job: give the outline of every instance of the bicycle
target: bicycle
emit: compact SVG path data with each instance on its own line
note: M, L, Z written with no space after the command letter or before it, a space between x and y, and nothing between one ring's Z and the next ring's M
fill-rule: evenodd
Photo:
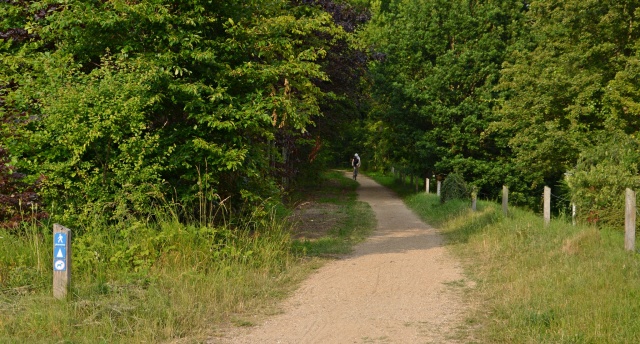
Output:
M353 177L354 180L357 180L358 172L358 167L356 166L354 166Z

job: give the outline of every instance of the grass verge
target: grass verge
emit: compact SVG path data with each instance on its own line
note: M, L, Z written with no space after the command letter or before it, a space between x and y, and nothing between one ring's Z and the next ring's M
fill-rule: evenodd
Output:
M464 263L467 271L477 286L469 292L469 303L480 305L467 321L472 324L474 343L640 343L640 322L637 315L640 310L640 255L624 251L623 231L605 228L597 229L587 226L574 226L564 219L552 220L551 225L544 227L542 216L510 206L510 216L503 216L500 205L490 202L478 202L478 212L470 211L469 202L455 201L440 204L436 195L410 192L407 187L388 178L374 175L375 178L399 191L406 203L427 222L441 229L453 251Z
M201 343L218 334L219 329L232 323L238 326L251 326L252 315L273 313L278 302L289 293L314 269L320 266L325 260L315 257L325 252L344 252L369 229L361 225L354 231L350 215L330 229L331 243L324 245L291 241L289 224L273 216L245 222L252 228L234 228L230 226L207 226L182 224L160 213L155 222L143 222L129 219L113 226L87 228L73 240L73 280L69 300L53 300L51 293L52 267L52 240L49 228L32 226L19 235L0 230L0 343L138 343L166 342ZM325 176L322 183L330 186L317 188L314 195L335 203L347 214L368 218L368 209L355 201L355 187L351 181L334 173Z

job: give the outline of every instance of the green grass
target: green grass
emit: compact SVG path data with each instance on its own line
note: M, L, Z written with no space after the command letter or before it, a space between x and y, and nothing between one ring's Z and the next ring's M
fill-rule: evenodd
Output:
M74 266L70 300L60 301L51 298L51 240L47 235L37 239L40 247L47 247L38 253L24 243L32 240L4 232L0 235L11 242L0 246L2 264L9 273L2 277L0 300L0 343L72 342L77 343L156 342L188 337L204 339L209 335L213 324L223 322L226 316L261 306L265 300L283 295L292 283L301 278L294 272L305 264L295 266L297 258L290 253L288 234L284 227L275 223L267 224L259 234L234 233L223 229L194 227L170 222L157 224L140 225L126 237L105 235L103 230L86 234L75 239L78 245L74 252ZM46 262L39 271L34 263L38 260Z
M20 234L0 230L0 343L100 343L205 342L226 326L251 326L255 316L277 312L277 303L287 295L314 269L318 268L326 260L304 255L298 243L291 243L289 224L275 216L257 217L244 222L247 228L179 223L171 216L160 212L156 221L125 220L112 226L94 226L82 229L82 234L73 238L73 278L69 299L60 301L52 298L52 245L51 228L30 226ZM335 199L349 214L361 215L371 210L355 202L353 181L332 173L324 179L332 188L318 188L313 195L320 198ZM361 225L355 230L349 228L350 220L341 222L331 230L330 244L307 252L313 255L324 252L345 252L368 230Z
M470 210L469 202L458 201L441 204L434 194L404 192L404 199L425 221L441 229L451 249L464 263L469 276L477 282L475 288L468 290L469 303L477 306L467 321L472 329L475 343L640 343L640 255L624 251L623 231L606 228L598 229L586 226L574 226L565 219L556 219L546 228L540 215L510 206L510 216L503 216L499 204L479 201L477 213Z

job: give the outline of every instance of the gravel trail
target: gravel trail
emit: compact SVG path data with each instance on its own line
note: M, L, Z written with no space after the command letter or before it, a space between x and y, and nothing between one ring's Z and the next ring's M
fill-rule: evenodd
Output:
M365 176L359 176L358 199L370 204L376 216L377 228L371 237L356 247L353 254L345 258L328 263L307 279L301 286L283 305L283 313L269 318L264 323L252 328L234 331L233 338L221 339L220 343L285 343L290 344L323 343L458 343L456 329L461 325L466 309L456 285L465 284L460 264L444 247L442 238L435 229L424 223L393 193Z

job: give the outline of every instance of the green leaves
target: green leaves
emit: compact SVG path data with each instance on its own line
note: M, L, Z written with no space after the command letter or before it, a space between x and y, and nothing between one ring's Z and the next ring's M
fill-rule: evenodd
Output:
M12 4L2 4L2 32L13 26L27 27L33 35L32 40L6 41L0 53L0 95L5 101L0 104L0 117L19 116L19 131L12 129L11 139L6 140L9 150L21 159L18 167L34 175L43 174L47 177L44 191L47 201L61 200L63 209L73 213L84 204L140 213L157 197L192 199L201 191L198 181L207 180L207 193L240 199L244 190L251 190L253 196L268 197L279 190L275 185L280 149L272 144L277 133L283 131L305 132L320 114L320 102L324 95L316 83L329 80L320 63L333 42L345 33L334 25L329 14L304 6L293 6L287 1L230 1L220 2L152 0L144 2L114 1L102 2L68 1L62 6L42 1L25 8ZM45 16L33 21L33 11L45 10Z
M544 185L554 186L562 182L565 172L574 168L580 156L597 144L594 138L620 132L637 137L640 96L638 92L639 64L638 1L535 1L503 3L481 3L469 1L406 0L389 3L382 11L379 3L374 4L375 15L363 37L384 55L383 59L372 64L376 99L380 103L371 115L375 130L370 141L377 143L378 160L403 164L410 172L423 174L459 172L489 195L496 195L503 183L520 196L517 201L537 208L540 188ZM613 141L600 139L601 144Z
M383 120L384 130L373 133L379 142L385 142L389 145L376 151L386 159L404 164L411 171L422 175L435 173L446 174L457 171L481 185L490 186L494 182L484 178L486 171L493 171L500 165L499 156L505 152L505 147L497 147L495 133L487 130L493 118L492 110L495 98L493 87L498 79L501 65L512 37L510 33L519 18L520 4L469 3L464 1L400 1L387 12L377 12L364 37L384 55L384 60L372 64L377 99L384 104L373 115L375 120Z
M623 103L634 104L634 93L622 90L628 87L630 80L625 72L633 65L633 55L632 44L638 40L638 34L632 28L637 20L634 14L639 5L636 1L567 1L555 4L541 1L531 2L531 9L527 14L527 31L513 47L509 60L504 66L498 90L503 91L504 99L498 112L502 119L495 125L513 136L509 142L515 153L514 162L523 178L534 189L544 184L556 184L562 180L564 172L574 167L580 153L594 144L599 132L609 133L619 130L634 132L635 120L624 114Z

